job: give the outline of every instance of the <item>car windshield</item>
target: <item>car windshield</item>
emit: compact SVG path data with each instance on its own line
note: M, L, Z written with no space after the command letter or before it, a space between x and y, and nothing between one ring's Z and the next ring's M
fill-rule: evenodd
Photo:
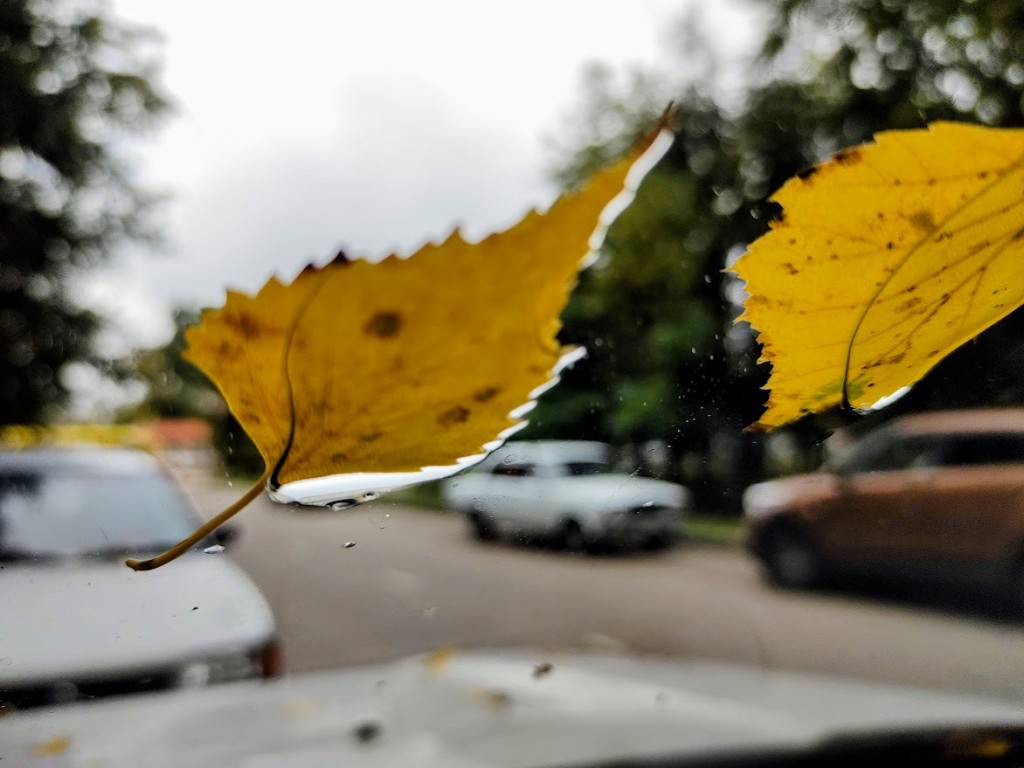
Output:
M113 554L160 550L178 541L193 530L196 520L188 513L179 493L167 480L157 475L137 476L103 476L58 469L45 472L0 472L0 559L24 559L55 558L105 553Z
M359 748L455 743L455 764L600 765L706 743L711 763L721 749L827 743L831 736L964 723L965 712L1024 724L1024 158L1024 4L1019 0L468 0L248 3L147 0L0 0L0 743L22 723L22 706L52 727L23 753L89 765L237 736L259 751L277 724L315 752L322 722ZM64 735L62 716L93 699L157 691L133 711L158 713L159 727L95 730L95 745ZM152 470L132 474L100 459L85 467L32 465L35 452L139 449ZM239 686L239 709L223 689L150 711L185 689L287 674L289 686ZM996 754L1002 742L964 739L949 754ZM272 717L232 715L283 692ZM335 714L331 691L367 715Z

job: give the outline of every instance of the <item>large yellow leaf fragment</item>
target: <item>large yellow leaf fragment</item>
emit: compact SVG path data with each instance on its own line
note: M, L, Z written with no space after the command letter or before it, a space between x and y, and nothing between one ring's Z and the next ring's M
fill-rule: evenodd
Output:
M874 143L842 151L827 162L787 182L773 197L784 213L735 265L734 271L747 282L748 297L743 315L759 333L764 360L772 363L767 409L755 428L769 429L838 405L865 409L901 388L914 383L946 355L1024 303L1024 130L995 129L941 122L922 130L878 133Z
M487 446L522 422L515 414L551 376L565 350L557 342L561 313L606 207L621 200L632 168L641 176L672 140L663 132L623 160L593 176L579 192L562 196L545 214L531 212L509 230L470 244L457 233L406 258L391 256L377 263L339 258L320 268L308 267L288 286L273 278L254 297L231 291L223 308L205 311L200 324L188 330L186 357L216 382L236 418L258 447L268 467L264 480L272 487L332 475L416 472L425 467L455 467L458 459L484 454ZM208 532L260 493L258 486L203 529ZM155 567L177 555L185 543L153 561L128 563L137 569Z

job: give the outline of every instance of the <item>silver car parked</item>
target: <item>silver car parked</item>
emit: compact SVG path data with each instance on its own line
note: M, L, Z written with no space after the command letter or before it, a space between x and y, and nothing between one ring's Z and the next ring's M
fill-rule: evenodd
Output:
M198 523L197 515L154 456L126 449L76 448L23 450L0 454L0 592L4 597L0 622L0 712L118 694L205 685L239 679L275 676L282 670L274 618L263 596L242 571L225 557L203 553L203 548L221 549L212 539L164 570L136 574L124 565L125 556L159 552L192 531Z

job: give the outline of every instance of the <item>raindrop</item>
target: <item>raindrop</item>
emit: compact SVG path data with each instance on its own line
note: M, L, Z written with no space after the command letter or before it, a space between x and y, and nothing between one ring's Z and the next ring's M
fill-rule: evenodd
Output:
M431 618L435 615L437 611L437 607L427 607L423 612L424 618Z
M217 554L221 553L225 551L225 547L219 544L215 544L205 548L203 552L207 554Z
M356 542L354 541L348 541L343 544L343 548L352 548L356 546Z

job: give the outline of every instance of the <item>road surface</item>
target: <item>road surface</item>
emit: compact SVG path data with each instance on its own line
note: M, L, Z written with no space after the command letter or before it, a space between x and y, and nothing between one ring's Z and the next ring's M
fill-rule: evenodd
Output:
M242 535L230 552L263 590L279 620L289 671L297 672L387 660L442 647L532 647L555 662L561 649L581 649L735 660L765 667L784 668L990 694L1024 701L1024 624L985 616L985 611L957 610L912 601L848 595L787 593L762 584L755 565L741 551L688 545L654 556L576 557L539 549L472 542L457 516L402 507L383 500L349 512L292 511L261 498L237 518ZM185 480L198 505L211 515L239 495L245 488L194 476Z

